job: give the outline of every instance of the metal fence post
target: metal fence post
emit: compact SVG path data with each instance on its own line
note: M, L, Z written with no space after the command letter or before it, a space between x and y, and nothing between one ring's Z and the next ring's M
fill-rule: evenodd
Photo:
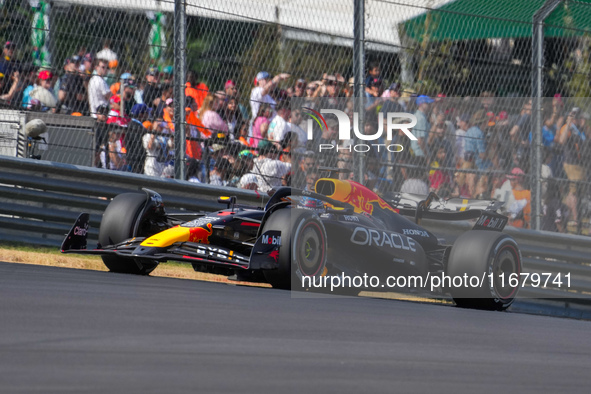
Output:
M531 163L531 171L533 183L533 191L531 201L532 211L531 222L531 229L540 230L542 212L541 201L542 179L541 175L542 161L542 113L541 104L543 93L543 75L544 39L543 22L555 8L559 5L562 0L546 0L545 4L533 15L532 46L532 103L533 125L533 157Z
M174 112L175 134L175 178L185 180L185 147L186 143L185 124L185 92L186 70L186 7L185 0L175 0L174 21Z
M365 55L364 49L365 9L365 0L355 0L354 7L354 32L353 55L354 83L355 111L358 115L359 129L363 133L365 121L364 94L365 94L364 87ZM356 154L357 164L355 168L356 172L355 177L359 183L364 183L364 163L365 155L361 153ZM359 139L355 134L354 141L355 146L359 143Z

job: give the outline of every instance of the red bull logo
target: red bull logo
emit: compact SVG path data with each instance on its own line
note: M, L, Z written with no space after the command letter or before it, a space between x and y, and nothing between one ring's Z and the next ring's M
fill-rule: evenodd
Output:
M382 209L398 213L398 210L394 209L375 193L369 189L358 183L353 181L347 181L351 188L349 193L342 201L351 205L355 208L355 212L365 212L372 215L375 207L375 202Z
M197 227L189 229L189 242L207 244L209 244L209 238L212 234L212 224L208 223L205 227Z
M272 251L269 255L271 257L277 262L279 257L279 251L277 250Z

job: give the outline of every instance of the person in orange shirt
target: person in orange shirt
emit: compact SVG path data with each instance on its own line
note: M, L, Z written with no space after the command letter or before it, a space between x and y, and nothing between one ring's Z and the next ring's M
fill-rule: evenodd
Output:
M201 137L201 131L206 129L205 128L196 114L197 105L192 97L187 96L185 99L186 103L185 114L186 112L186 124L185 130L187 138L199 138ZM201 143L195 140L187 139L186 141L186 155L190 158L198 160L201 160L202 150Z
M196 73L190 70L187 74L187 79L185 92L185 96L192 97L199 108L201 108L205 98L209 92L209 88L206 84L198 82Z
M239 125L237 125L236 137L238 137L238 141L243 145L246 147L251 147L251 146L248 141L249 127L249 125L248 121L243 120Z
M510 218L509 225L521 228L529 228L531 216L531 191L526 189L523 184L525 174L522 169L515 167L507 177L510 180L515 201L509 209L510 213L512 214Z
M174 132L174 102L172 98L168 98L165 102L165 106L163 110L163 120L167 123L169 131L170 130L173 134Z
M186 138L200 138L202 131L206 130L194 111L196 105L192 97L186 97L185 118L186 125L185 130ZM192 139L186 139L186 155L191 159L201 160L202 150L200 142ZM174 104L173 99L168 98L166 102L166 106L163 112L163 120L168 124L168 128L174 133Z

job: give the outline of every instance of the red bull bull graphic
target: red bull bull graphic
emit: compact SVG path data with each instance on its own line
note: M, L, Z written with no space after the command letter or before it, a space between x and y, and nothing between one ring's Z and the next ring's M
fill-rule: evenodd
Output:
M334 191L329 197L334 199L351 205L356 213L364 212L371 215L374 213L376 205L383 210L399 213L399 210L393 208L376 194L376 193L364 186L356 182L348 180L344 181L332 179L320 179L317 184L317 191L322 189L325 187L320 183L325 182L334 184Z
M275 262L277 262L279 257L279 252L278 250L274 250L268 255L273 258Z
M189 229L189 237L188 241L191 242L196 243L209 244L209 238L212 234L212 223L207 223L206 227L197 227Z

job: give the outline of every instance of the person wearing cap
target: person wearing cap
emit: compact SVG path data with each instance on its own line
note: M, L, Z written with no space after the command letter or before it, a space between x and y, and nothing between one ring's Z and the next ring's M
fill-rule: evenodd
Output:
M255 84L256 86L252 89L250 97L251 114L253 118L258 114L261 103L267 103L274 109L276 102L269 94L274 87L280 82L290 77L290 75L283 73L271 78L268 72L262 71L256 75Z
M162 82L166 84L173 84L174 74L174 70L173 66L169 65L163 68L162 73L162 77L163 81Z
M81 63L79 67L79 72L84 75L83 76L86 82L88 80L93 70L93 66L94 58L92 54L90 53L86 53L81 56Z
M60 77L59 81L58 102L56 112L70 113L73 112L88 113L88 104L86 101L86 91L84 87L84 82L78 71L80 59L76 56L66 59L64 66L65 73Z
M291 164L283 162L278 159L280 152L274 143L268 140L263 140L259 142L257 149L259 153L259 157L255 161L252 173L257 175L259 190L260 191L265 193L274 188L280 187L282 179L285 175L291 171Z
M389 87L382 95L383 101L383 106L379 109L384 115L384 119L388 118L387 117L387 113L397 113L404 112L403 106L399 103L401 87L399 83L393 82Z
M3 47L3 51L2 56L0 59L0 74L3 74L4 84L4 88L0 90L0 94L7 94L11 86L6 82L12 80L12 73L17 70L16 63L14 59L14 51L16 50L16 46L14 42L10 41L6 41Z
M257 175L250 173L246 173L241 177L237 186L238 188L242 189L258 191L259 187L258 183L258 179Z
M36 87L30 92L30 98L39 100L43 110L47 110L56 109L57 99L54 95L53 90L53 74L47 70L43 70L38 73Z
M470 122L471 126L467 131L465 137L465 155L472 154L475 160L475 163L479 170L484 170L490 167L491 163L486 158L486 147L485 136L482 130L487 124L489 119L484 110L480 109L471 117Z
M122 80L123 86L123 94L122 98L123 104L123 112L127 117L131 116L131 112L134 106L134 105L138 104L135 99L135 92L137 88L135 78L130 75L127 79Z
M121 84L126 82L128 79L132 78L132 77L131 73L127 72L125 72L120 76L119 81L118 81L110 85L110 89L113 95L120 94L121 92Z
M88 92L89 110L92 117L96 118L96 112L98 107L104 104L108 105L112 94L107 83L103 77L107 74L108 64L106 60L100 59L96 61L95 74L91 78L88 85Z
M418 140L411 140L411 148L415 157L421 157L425 158L427 155L427 144L428 134L431 129L431 125L428 119L429 109L434 100L427 96L421 95L416 98L417 111L414 114L417 120L416 126L412 129L412 133Z
M242 119L248 119L249 117L248 111L246 107L240 103L240 93L237 88L235 82L231 80L227 80L224 86L224 89L226 97L231 97L235 98L237 102L237 106L240 111Z
M201 108L203 104L205 98L209 92L208 86L204 83L198 81L197 77L197 73L194 71L188 71L186 78L185 96L192 97L199 108Z
M20 74L18 71L14 71L10 76L10 80L8 80L4 74L0 72L0 104L8 105L9 107L18 105L18 100L17 96L24 88L23 82L21 80ZM8 92L2 95L1 92L5 91L5 88L8 88Z
M145 82L144 89L142 97L142 101L151 108L155 109L159 103L159 99L162 94L162 88L159 84L158 77L158 69L153 66L148 68L145 77Z
M233 97L237 97L238 95L238 91L236 87L235 82L231 80L227 80L225 84L224 85L224 91L226 96Z
M131 172L140 174L144 172L144 167L146 156L146 152L143 146L143 137L149 131L142 125L148 118L151 112L150 108L144 104L135 104L130 111L131 115L131 120L128 125L124 138L124 145L127 151L126 156L127 163L129 166Z
M102 104L97 109L97 116L95 124L93 130L95 137L95 159L94 166L100 168L108 168L108 164L103 166L101 159L108 159L108 155L103 154L108 148L108 142L109 130L110 126L106 124L108 116L109 110L109 106Z
M107 120L107 124L116 124L122 127L127 127L128 123L130 122L130 118L125 115L121 110L121 99L119 95L114 95L110 97L109 103L110 107L109 117Z

